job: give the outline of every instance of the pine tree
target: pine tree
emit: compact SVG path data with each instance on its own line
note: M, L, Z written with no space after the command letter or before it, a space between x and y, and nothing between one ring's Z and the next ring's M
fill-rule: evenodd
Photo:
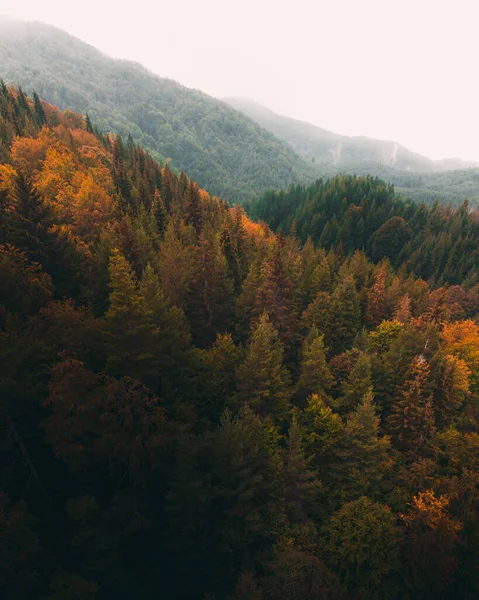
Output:
M310 342L307 338L303 345L300 368L300 374L298 382L296 386L296 392L295 396L300 403L304 403L307 398L313 394L317 394L324 398L326 398L334 381L327 365L324 344L324 336L318 334L317 329L313 328L310 334L312 338Z
M255 311L258 316L266 311L278 333L288 355L292 352L298 341L297 313L294 298L292 281L288 275L285 263L284 249L284 240L279 238L272 256L263 265L263 285L258 289L255 306Z
M339 283L331 297L326 335L326 343L335 355L350 348L353 341L360 327L360 309L358 297L353 279L349 277Z
M39 97L37 93L34 90L33 94L34 106L35 117L37 123L40 127L46 124L46 115Z
M461 541L459 534L463 524L451 517L450 510L451 498L446 495L436 496L433 490L429 489L414 497L407 513L400 515L407 528L407 542L405 555L408 574L412 581L415 592L425 598L437 598L444 597L448 584L452 580L458 565L458 548Z
M380 420L376 413L371 389L364 396L361 402L352 413L348 416L341 441L336 454L338 461L333 466L332 481L340 492L343 501L353 500L363 495L370 497L380 497L381 484L384 478L392 468L392 461L389 455L390 449L389 437L380 435Z
M115 249L112 254L109 267L111 291L109 298L109 307L105 315L105 346L107 353L107 370L114 376L128 376L148 379L156 374L155 361L155 353L159 330L158 326L154 323L152 310L147 304L144 297L138 290L130 267L119 251Z
M304 442L307 453L314 457L314 466L320 469L320 473L322 474L331 460L343 435L344 425L340 416L332 411L330 407L326 405L323 399L318 394L313 394L309 399L306 408L299 415L299 421L303 428L304 432Z
M310 468L311 457L307 457L303 442L303 429L294 415L286 439L286 447L283 453L283 473L285 496L285 506L290 524L302 523L316 516L321 493L321 486L317 474Z
M341 393L340 397L336 399L332 406L342 414L348 413L357 408L363 399L370 391L372 386L371 369L371 361L369 357L365 352L361 352L358 357L354 366L350 372L346 380L342 382L341 389Z
M386 263L382 263L376 276L374 284L368 292L367 296L368 308L368 318L370 325L375 326L377 325L386 318L385 296L386 294L386 279L387 275L386 270Z
M204 416L214 423L225 409L234 407L234 396L237 390L236 374L241 362L241 355L230 334L219 334L211 348L200 351L200 373L196 384L200 389L200 400L202 416Z
M233 282L228 278L226 261L215 240L210 240L201 233L195 251L194 269L190 283L191 289L186 300L186 312L190 322L193 336L196 344L203 347L213 342L217 334L226 332L233 310Z
M393 443L397 448L414 453L424 444L433 431L434 425L434 418L431 397L427 389L427 384L430 372L429 365L423 355L418 355L413 360L404 382L392 406L387 422L388 431L392 436Z
M90 118L88 114L89 113L86 113L85 120L85 127L87 132L92 134L94 133L94 129Z
M283 365L283 347L273 326L265 312L260 319L252 333L249 341L245 360L238 370L238 393L235 400L241 405L247 402L255 412L264 417L270 417L277 422L283 422L290 411L289 400L291 396L290 379L289 373Z
M168 381L177 386L186 383L187 376L191 360L191 338L187 320L182 309L175 306L166 298L159 284L159 278L149 264L140 283L139 290L144 308L151 316L151 320L157 331L154 351L155 361L160 377L164 383Z
M194 225L193 226L198 237L202 233L204 217L203 214L203 205L200 197L200 193L197 185L193 181L189 181L186 196L185 217L186 223Z

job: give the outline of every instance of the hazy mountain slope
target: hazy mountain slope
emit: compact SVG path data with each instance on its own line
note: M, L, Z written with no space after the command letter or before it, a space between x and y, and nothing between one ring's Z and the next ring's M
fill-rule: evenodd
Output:
M449 159L438 161L434 161L426 157L410 151L403 146L395 142L364 137L352 137L339 135L309 123L280 115L253 101L242 98L227 98L226 101L235 108L242 111L261 125L282 139L289 142L299 154L320 164L337 168L352 169L365 166L371 167L379 165L404 171L425 172L431 172L455 169L465 169L479 165L456 159Z
M115 131L125 136L131 132L134 139L158 157L170 157L177 168L184 170L210 192L237 201L251 199L269 187L284 187L290 184L314 179L313 168L296 154L291 147L230 106L201 92L189 89L171 80L158 77L138 64L110 58L91 46L56 28L41 23L0 20L0 77L11 83L20 84L28 93L35 89L40 96L64 109L68 107L75 111L88 112L99 129Z
M395 184L397 191L417 201L431 202L438 200L445 203L460 204L467 196L473 203L479 203L479 169L477 164L455 159L436 161L412 152L395 142L378 140L364 137L351 137L341 136L311 124L280 115L250 100L241 98L227 98L227 102L253 119L259 124L292 145L295 150L309 161L313 160L321 173L328 175L339 173L373 174Z

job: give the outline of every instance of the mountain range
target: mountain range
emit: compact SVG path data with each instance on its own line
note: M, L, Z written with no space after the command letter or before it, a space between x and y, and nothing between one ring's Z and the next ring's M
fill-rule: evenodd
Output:
M396 142L382 140L361 136L346 136L337 134L307 122L280 115L250 99L232 97L225 99L230 105L244 113L272 133L291 144L298 154L326 168L353 171L359 169L395 168L400 171L422 172L426 173L479 167L479 163L468 162L457 158L435 161L409 150Z
M280 115L250 100L230 97L223 101L156 75L137 63L111 58L88 44L55 27L41 23L0 18L0 77L8 83L22 86L28 94L35 90L40 97L64 109L87 113L101 131L130 135L159 161L170 160L172 169L184 171L211 193L235 202L246 202L258 199L265 190L286 188L292 184L307 184L318 178L339 173L371 174L394 184L397 191L417 201L461 203L467 196L473 204L479 202L479 169L477 165L456 159L436 161L412 152L395 142L359 137L342 136L311 124Z
M210 192L233 201L244 201L259 195L267 187L277 188L314 179L315 169L296 154L291 146L265 130L252 120L223 102L196 90L189 89L172 80L159 77L137 63L110 58L95 48L59 29L39 22L28 22L0 19L0 75L6 82L21 86L28 92L35 90L41 98L62 108L88 114L100 130L119 133L126 138L129 134L159 160L170 158L177 169L185 171Z

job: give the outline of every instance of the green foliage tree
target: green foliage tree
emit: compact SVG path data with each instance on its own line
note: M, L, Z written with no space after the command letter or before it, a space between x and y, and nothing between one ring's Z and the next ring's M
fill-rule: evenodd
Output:
M287 417L290 410L289 402L291 397L290 376L283 363L283 348L276 331L267 314L263 313L252 333L249 341L245 360L239 368L237 373L238 385L238 392L236 398L238 405L248 403L255 412L264 417L270 416L278 423L283 422Z
M375 598L385 598L395 595L391 579L399 568L401 531L396 523L396 518L387 505L376 503L365 497L362 497L346 504L332 516L326 528L322 554L326 563L341 576L347 584L349 593L354 597Z

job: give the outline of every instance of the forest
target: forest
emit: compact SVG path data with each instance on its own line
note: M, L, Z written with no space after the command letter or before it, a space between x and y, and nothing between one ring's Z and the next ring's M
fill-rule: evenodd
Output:
M479 283L477 279L478 214L465 203L458 208L405 203L388 184L371 177L340 177L264 196L249 212L205 192L189 177L157 162L130 138L101 134L89 117L61 110L4 83L0 84L0 596L8 600L196 599L200 600L471 599L479 597L479 488Z
M435 162L400 147L397 162L390 162L396 144L368 138L346 138L306 123L283 117L257 105L233 99L224 102L171 80L159 77L137 63L114 59L66 32L39 22L5 21L0 14L0 78L31 93L35 90L41 98L61 108L88 114L97 127L106 132L132 138L159 161L170 160L170 169L178 173L183 170L207 191L237 203L256 201L267 188L282 189L294 184L312 183L316 178L344 174L373 175L393 184L405 199L432 204L437 200L459 207L467 196L472 207L479 203L479 168L465 168L469 164L456 160ZM341 157L338 163L335 158L339 150Z
M187 88L172 80L158 77L137 63L111 58L84 42L59 29L38 22L2 21L0 14L0 78L31 92L35 90L41 98L61 108L86 113L101 130L120 134L126 139L129 135L158 160L171 159L171 170L183 170L211 193L239 202L255 199L268 187L281 188L291 184L311 182L316 175L313 166L296 154L292 147L225 103L199 91Z
M392 266L422 279L433 286L458 285L473 286L479 282L479 212L465 199L457 209L436 201L432 205L403 200L400 195L396 194L392 185L372 176L335 176L328 179L320 179L310 186L292 186L288 191L266 192L258 202L250 206L250 211L255 217L268 223L273 230L293 234L305 243L309 239L322 249L340 248L348 254L360 249L374 262L387 258Z

